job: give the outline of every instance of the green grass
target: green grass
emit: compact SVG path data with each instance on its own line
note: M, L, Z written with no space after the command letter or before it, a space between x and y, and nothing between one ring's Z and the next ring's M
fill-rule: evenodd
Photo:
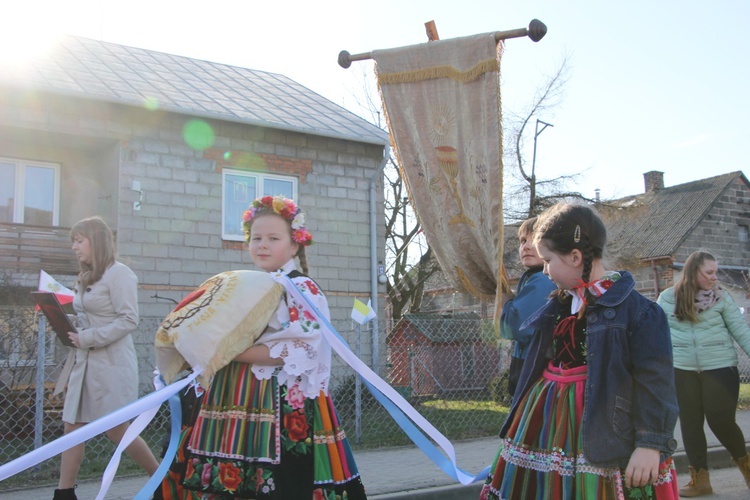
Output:
M740 384L740 389L738 406L738 410L750 410L750 384Z
M496 435L500 428L508 412L509 408L490 401L464 400L450 400L436 399L415 404L416 410L439 431L451 440L457 440ZM342 422L353 448L362 449L407 445L412 443L404 431L400 429L383 407L376 403L364 407L362 413L362 436L357 440L354 415L350 412L338 409Z

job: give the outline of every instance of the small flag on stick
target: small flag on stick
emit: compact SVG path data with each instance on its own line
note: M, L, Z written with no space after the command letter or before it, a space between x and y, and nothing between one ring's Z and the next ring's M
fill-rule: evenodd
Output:
M375 312L371 307L371 302L369 299L367 305L355 298L353 307L351 315L352 320L356 322L361 325L375 318L376 316Z
M40 269L40 271L38 290L44 292L51 292L56 295L60 304L64 305L73 302L74 292L58 282L47 273Z

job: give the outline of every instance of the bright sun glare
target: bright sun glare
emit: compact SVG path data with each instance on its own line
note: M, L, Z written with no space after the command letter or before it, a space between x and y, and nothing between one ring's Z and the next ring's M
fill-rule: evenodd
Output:
M7 10L7 18L9 22L5 23L0 33L0 62L21 63L47 50L59 35L59 24L54 22L48 15L46 20L27 6L11 6L3 8Z

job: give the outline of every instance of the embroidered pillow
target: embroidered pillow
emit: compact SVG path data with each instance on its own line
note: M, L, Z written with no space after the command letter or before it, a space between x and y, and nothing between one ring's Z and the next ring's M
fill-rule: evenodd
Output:
M199 378L202 385L206 386L216 371L225 366L236 356L254 344L263 332L279 303L283 289L267 272L241 270L223 272L208 279L180 302L164 320L157 331L155 340L157 369L168 384L182 371L190 367L200 366L205 369Z

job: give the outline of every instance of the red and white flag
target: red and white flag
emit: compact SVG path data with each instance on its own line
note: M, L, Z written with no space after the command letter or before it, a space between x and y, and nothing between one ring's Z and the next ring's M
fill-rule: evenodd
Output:
M40 271L38 290L44 292L51 292L55 294L58 300L62 305L73 302L74 292L58 282L47 273L40 269Z

